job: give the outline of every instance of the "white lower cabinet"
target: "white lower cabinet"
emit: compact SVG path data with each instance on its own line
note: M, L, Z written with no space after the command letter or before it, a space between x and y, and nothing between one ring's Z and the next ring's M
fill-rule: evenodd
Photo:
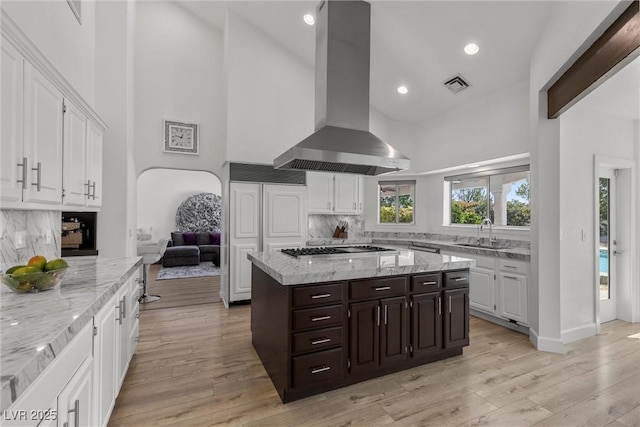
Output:
M58 426L69 427L76 427L92 425L93 421L92 417L93 413L92 407L93 403L92 395L93 391L93 357L87 357L72 378L59 395L57 404Z
M529 270L529 263L522 261L514 261L507 259L481 256L472 254L445 251L441 253L474 259L477 266L470 268L470 308L510 322L515 322L519 325L528 326L528 293L527 286Z

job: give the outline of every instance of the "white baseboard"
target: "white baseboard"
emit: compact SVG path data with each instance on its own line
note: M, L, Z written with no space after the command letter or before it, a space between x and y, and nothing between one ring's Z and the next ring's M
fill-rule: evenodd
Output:
M529 331L529 335L530 341L538 350L543 351L564 354L564 345L562 340L543 337L539 336L536 330L530 327Z
M596 335L597 328L595 323L591 323L589 324L563 331L561 334L563 343L568 343Z

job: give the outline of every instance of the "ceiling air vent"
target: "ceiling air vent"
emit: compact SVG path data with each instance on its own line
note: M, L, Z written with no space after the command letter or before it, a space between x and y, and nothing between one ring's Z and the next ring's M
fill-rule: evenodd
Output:
M444 82L445 87L447 87L451 92L455 94L469 87L471 85L459 74L451 78Z

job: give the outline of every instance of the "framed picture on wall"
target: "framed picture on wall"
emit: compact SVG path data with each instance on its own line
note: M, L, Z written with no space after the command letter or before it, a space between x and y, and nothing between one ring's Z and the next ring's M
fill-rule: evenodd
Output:
M164 151L171 153L192 154L199 155L199 126L196 124L178 121L164 120L164 124L163 128L164 134Z
M75 16L79 23L82 24L81 15L81 0L67 0L67 2Z

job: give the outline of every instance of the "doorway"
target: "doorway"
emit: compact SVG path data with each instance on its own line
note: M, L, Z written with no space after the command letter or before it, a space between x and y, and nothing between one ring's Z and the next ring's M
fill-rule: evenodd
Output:
M618 319L628 322L632 321L633 306L632 302L634 293L632 279L633 262L634 198L633 194L634 168L634 161L595 155L595 190L594 199L596 224L595 249L594 253L595 263L595 292L597 328L599 333L601 324Z

